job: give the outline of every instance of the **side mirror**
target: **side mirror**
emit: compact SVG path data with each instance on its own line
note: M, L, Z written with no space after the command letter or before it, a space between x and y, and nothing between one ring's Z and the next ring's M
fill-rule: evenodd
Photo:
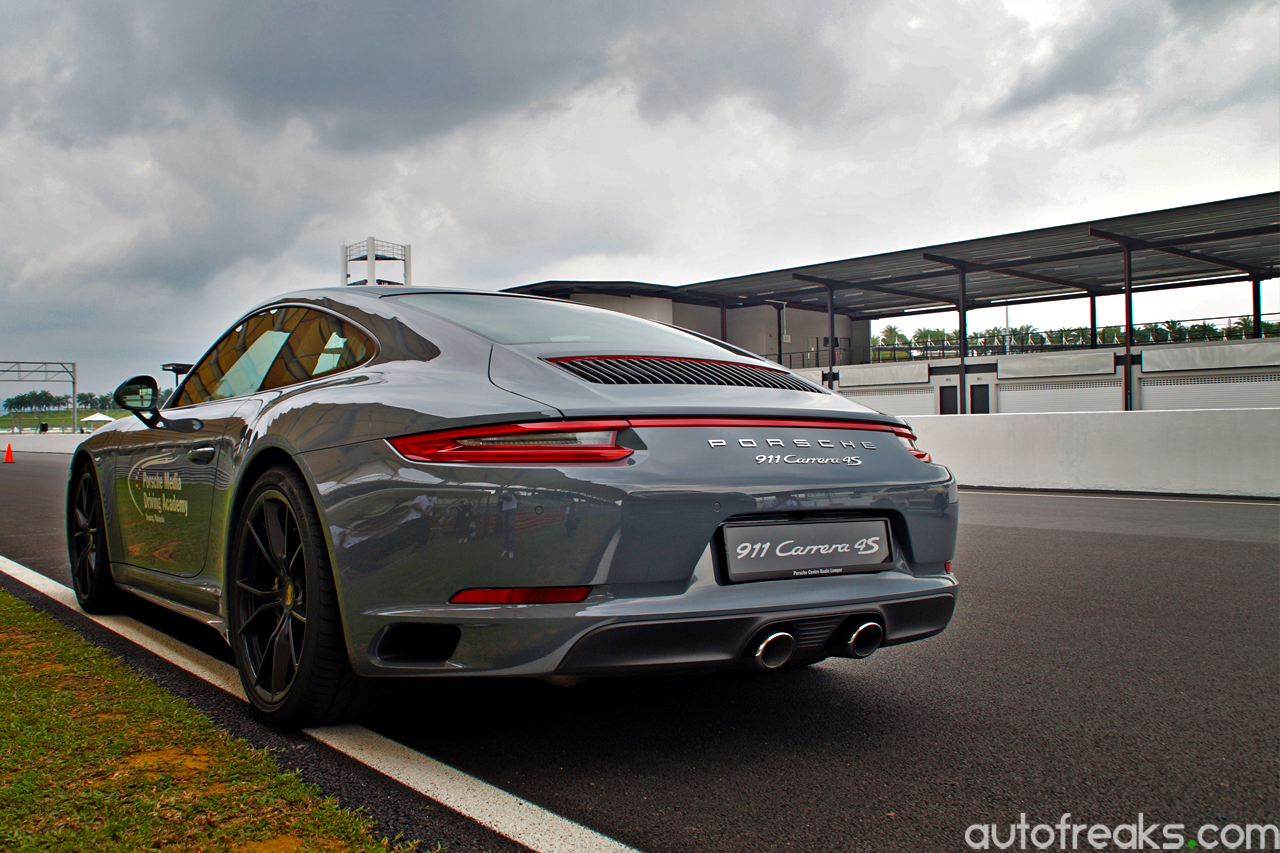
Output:
M159 413L160 395L157 381L153 377L144 375L131 378L117 388L112 397L117 406L133 413L149 428L162 428L178 432L197 432L203 429L203 423L197 419L163 419Z
M113 395L116 405L135 414L158 412L159 405L159 390L157 381L152 376L137 376L128 380L117 388Z

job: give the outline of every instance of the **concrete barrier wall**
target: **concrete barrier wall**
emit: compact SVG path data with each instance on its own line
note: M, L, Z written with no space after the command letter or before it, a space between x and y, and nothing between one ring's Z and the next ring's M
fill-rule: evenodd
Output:
M13 452L34 452L71 454L88 435L52 433L45 434L25 433L20 434L0 432L0 454L11 444Z
M1240 496L1280 496L1280 409L1263 409L911 416L907 418L918 438L918 446L930 452L935 460L949 467L962 485L1027 488L1131 491Z

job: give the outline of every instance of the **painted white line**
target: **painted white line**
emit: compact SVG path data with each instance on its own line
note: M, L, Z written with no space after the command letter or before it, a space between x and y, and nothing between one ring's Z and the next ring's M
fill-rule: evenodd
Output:
M1115 496L1025 491L999 491L983 489L965 489L961 490L970 495L991 495L1024 497L1065 498L1099 500L1144 501L1194 503L1201 503L1227 505L1268 506L1280 508L1280 504L1272 502L1222 499L1197 499L1150 496Z
M85 613L78 608L74 592L67 587L0 555L0 570L19 581L113 632L242 700L244 696L238 675L233 667L204 653L185 645L163 633L123 616L97 616Z
M353 725L306 729L309 736L510 839L540 853L639 853L630 847L362 727ZM166 635L126 617L89 615L79 610L73 590L0 555L0 571L243 701L243 690L234 667L180 643Z
M505 792L360 726L337 726L305 730L314 738L449 807L530 848L547 853L577 853L582 850L597 853L635 853L634 849Z

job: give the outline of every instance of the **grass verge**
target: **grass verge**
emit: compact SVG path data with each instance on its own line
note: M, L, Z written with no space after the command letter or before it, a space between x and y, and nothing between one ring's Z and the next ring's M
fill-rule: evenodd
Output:
M408 851L415 846L371 837L369 822L289 773L281 773L265 752L226 735L200 713L47 616L0 591L0 849L8 851L237 851L241 853L291 853L305 851Z
M70 429L72 424L72 413L68 410L53 410L42 412L25 412L18 415L8 414L0 415L0 432L11 432L14 426L21 426L27 433L37 428L41 422L49 423L52 430ZM101 413L117 419L130 416L127 410L107 410ZM80 417L83 425L83 418L91 414L95 414L98 410L80 410ZM84 425L86 432L91 432L90 427L97 425L93 422Z

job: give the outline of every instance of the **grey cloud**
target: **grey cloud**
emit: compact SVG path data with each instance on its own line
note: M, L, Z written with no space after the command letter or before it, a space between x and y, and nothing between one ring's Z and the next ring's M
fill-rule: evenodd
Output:
M1225 18L1246 8L1275 6L1274 0L1169 0L1172 9L1182 22L1198 24L1220 22Z
M1102 96L1124 87L1140 87L1149 81L1149 56L1160 44L1173 35L1182 35L1198 41L1220 29L1249 9L1276 5L1265 0L1124 0L1103 7L1072 31L1058 34L1054 57L1043 66L1025 69L1007 97L995 107L997 113L1006 114L1031 109L1069 95Z
M361 3L299 2L200 4L117 0L64 6L62 14L40 14L27 32L43 22L55 48L39 79L8 86L12 111L48 137L64 144L91 144L127 130L148 130L174 120L173 104L195 110L217 97L258 125L272 127L295 116L307 120L327 143L346 150L392 147L509 110L547 104L600 81L629 80L639 88L643 110L653 117L701 110L721 96L744 95L787 119L816 120L841 101L848 75L833 48L822 41L823 26L849 8L842 4L714 3L650 2L646 3L412 2Z
M66 270L69 281L149 282L161 288L192 291L244 258L267 262L285 250L317 212L350 206L387 174L388 163L369 158L490 117L549 110L587 86L628 83L636 88L641 114L656 122L675 114L696 114L723 97L742 96L790 121L814 122L839 111L849 82L835 47L823 43L823 28L848 10L844 4L718 3L509 2L274 2L188 3L151 0L95 0L54 6L9 5L7 17L17 21L0 47L10 56L35 44L43 49L17 71L11 61L0 97L11 131L28 133L62 148L104 148L117 139L143 140L156 164L178 187L167 195L112 198L112 186L95 187L97 203L117 216L145 222L149 204L173 206L162 227L140 235L109 257ZM642 226L624 217L585 218L561 212L522 216L519 201L494 199L465 222L465 257L511 257L515 245L537 258L579 251L640 251L649 244ZM317 135L318 148L276 164L289 183L281 192L255 166L289 122L298 118ZM482 260L475 268L480 275L499 275L503 264ZM256 138L238 146L222 137L237 135ZM222 116L223 128L209 128L210 116ZM339 174L319 171L341 162Z
M621 42L619 66L629 72L641 86L640 103L641 112L657 120L671 114L697 112L724 96L744 96L783 119L798 123L816 123L844 113L851 80L838 52L823 42L823 31L841 8L868 10L873 4L838 7L831 4L810 3L782 6L681 4L650 16L649 25Z
M654 236L648 229L621 211L605 211L513 200L497 207L471 223L462 223L467 238L456 257L463 266L454 268L461 279L480 284L506 285L527 270L564 258L593 254L620 256L640 254L654 249Z
M1001 112L1013 112L1035 107L1068 95L1099 94L1140 78L1148 52L1162 40L1167 31L1166 6L1162 3L1150 0L1146 2L1121 4L1108 16L1063 39L1066 43L1046 68L1028 71L1000 107Z

